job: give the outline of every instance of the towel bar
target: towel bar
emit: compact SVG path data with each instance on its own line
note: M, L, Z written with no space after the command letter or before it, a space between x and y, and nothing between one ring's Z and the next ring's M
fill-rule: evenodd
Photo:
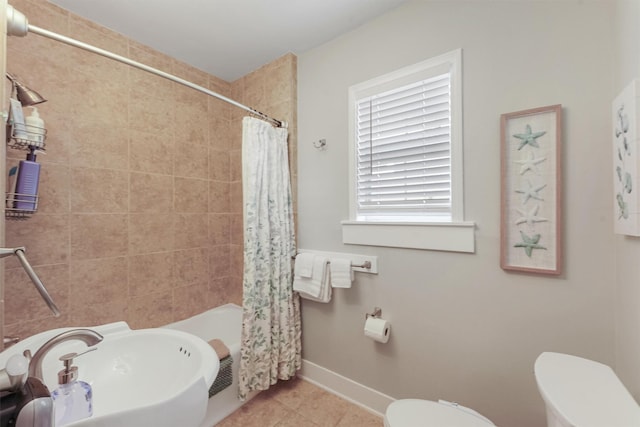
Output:
M355 264L351 263L351 267L354 268L358 268L371 269L372 264L371 263L370 261L365 261L361 264ZM297 257L293 256L292 255L292 260L293 260ZM330 264L330 261L327 262Z

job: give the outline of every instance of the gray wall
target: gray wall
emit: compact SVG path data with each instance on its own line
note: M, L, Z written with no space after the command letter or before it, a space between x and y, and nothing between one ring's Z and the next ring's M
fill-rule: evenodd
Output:
M479 410L497 424L523 427L544 425L544 408L533 377L533 361L542 351L560 351L614 364L614 236L612 232L610 118L613 72L613 2L557 2L458 1L438 2L414 1L338 39L303 54L298 58L299 166L299 246L304 249L378 254L380 275L358 274L353 289L336 291L330 304L303 302L303 358L396 398L450 399ZM347 169L347 92L348 86L457 48L463 48L465 219L476 222L476 254L468 254L342 245L340 221L348 218ZM560 103L564 106L563 163L565 273L559 277L506 273L499 268L500 167L499 117L502 113ZM393 326L389 343L382 346L362 336L364 314L379 305ZM316 151L311 142L326 137L327 151Z

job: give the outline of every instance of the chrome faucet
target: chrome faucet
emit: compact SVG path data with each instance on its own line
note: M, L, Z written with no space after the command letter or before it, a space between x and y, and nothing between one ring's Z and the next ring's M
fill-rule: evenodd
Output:
M72 329L61 333L53 337L46 342L30 357L30 352L29 350L25 350L24 354L28 359L30 358L29 369L29 377L35 377L43 381L42 372L42 361L48 352L57 345L64 342L72 340L78 340L82 341L89 347L97 344L103 340L103 336L100 334L90 329Z

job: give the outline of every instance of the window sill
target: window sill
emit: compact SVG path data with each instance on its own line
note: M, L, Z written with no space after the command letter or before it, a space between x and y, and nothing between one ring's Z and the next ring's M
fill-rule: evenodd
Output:
M430 250L449 251L471 253L475 253L475 240L474 236L475 222L424 223L399 223L352 221L342 221L342 229L343 243L348 244Z

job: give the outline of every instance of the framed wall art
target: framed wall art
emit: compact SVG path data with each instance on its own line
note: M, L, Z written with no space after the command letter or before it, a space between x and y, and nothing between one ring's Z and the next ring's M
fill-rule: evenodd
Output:
M640 151L638 147L637 121L637 81L633 80L615 99L612 106L613 132L613 159L614 189L613 193L614 217L614 233L635 236L640 236L640 201L638 183L638 166Z
M501 267L506 270L555 275L561 274L563 257L562 246L561 210L562 205L561 190L561 149L562 105L552 105L543 107L509 113L501 115Z

